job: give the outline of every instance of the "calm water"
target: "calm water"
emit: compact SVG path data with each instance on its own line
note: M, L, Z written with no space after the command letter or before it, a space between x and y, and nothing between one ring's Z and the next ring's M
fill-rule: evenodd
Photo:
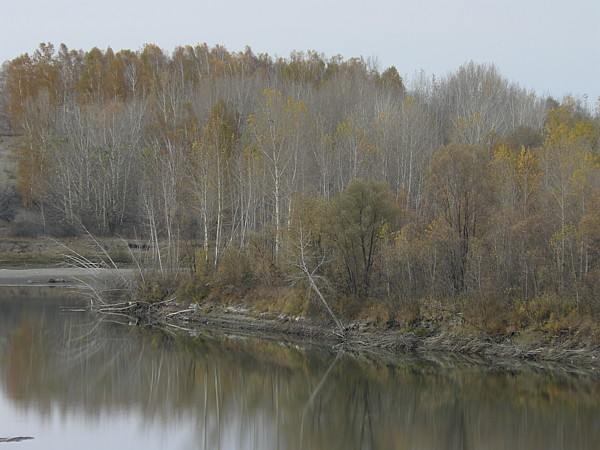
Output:
M33 440L0 445L18 449L280 449L600 449L600 384L588 378L542 375L531 372L491 373L471 364L407 359L387 364L269 341L209 335L186 339L96 320L84 313L64 312L60 307L74 303L58 290L0 288L0 437L31 436Z

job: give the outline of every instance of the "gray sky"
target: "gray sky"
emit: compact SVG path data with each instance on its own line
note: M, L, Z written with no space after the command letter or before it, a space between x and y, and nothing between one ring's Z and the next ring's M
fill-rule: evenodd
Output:
M410 76L422 68L429 74L444 75L468 60L495 63L505 76L541 94L550 94L555 96L588 94L592 103L600 94L600 0L326 0L18 0L4 1L0 8L0 61L6 60L25 52L31 52L41 41L64 42L71 48L107 47L139 49L144 43L153 42L170 51L178 44L221 43L231 50L240 50L249 44L254 51L286 56L292 50L313 49L331 55L376 57L381 66L395 65L402 74Z

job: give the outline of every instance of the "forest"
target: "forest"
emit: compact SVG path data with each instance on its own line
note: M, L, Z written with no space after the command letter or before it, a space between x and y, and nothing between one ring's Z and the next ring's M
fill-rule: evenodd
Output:
M138 51L73 50L48 44L4 64L0 76L0 114L11 134L18 135L16 191L22 209L10 219L14 234L68 236L88 231L97 236L124 236L145 241L160 274L176 271L178 279L143 287L143 295L162 297L175 289L191 299L280 297L279 309L296 314L310 314L321 296L342 317L370 317L382 323L408 323L450 308L478 327L500 334L533 324L555 334L585 330L600 340L596 320L600 315L600 110L579 99L542 97L503 77L495 66L469 62L441 78L418 73L408 82L394 66L384 69L363 58L326 57L318 52L293 52L287 59L204 45L180 47L169 53L150 43Z

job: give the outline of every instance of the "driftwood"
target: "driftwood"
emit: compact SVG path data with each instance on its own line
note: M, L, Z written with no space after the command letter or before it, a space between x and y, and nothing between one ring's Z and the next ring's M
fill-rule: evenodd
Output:
M138 325L146 326L163 325L167 323L169 318L182 313L193 311L194 310L181 310L173 312L169 312L165 307L170 304L174 304L175 298L173 297L166 300L157 302L133 301L97 305L97 306L92 305L91 310L99 314L121 316L128 319L129 322Z
M12 438L0 438L0 443L6 443L19 442L27 440L31 440L35 438L31 437L14 437Z
M132 325L157 327L166 330L180 331L195 335L202 329L216 329L238 335L258 336L268 339L286 339L303 341L326 346L339 353L393 360L402 354L410 354L427 359L435 355L460 355L464 358L474 358L486 364L492 369L503 369L510 370L521 365L541 371L547 370L600 376L600 347L581 347L575 342L566 341L559 344L551 344L524 346L509 341L498 341L480 334L467 336L449 331L432 329L428 336L420 336L410 331L397 329L378 329L359 323L352 323L342 328L343 332L328 325L295 320L283 316L271 317L248 314L238 314L227 311L203 311L198 307L179 309L173 298L155 303L141 302L123 302L91 308L99 314L123 318L120 322Z

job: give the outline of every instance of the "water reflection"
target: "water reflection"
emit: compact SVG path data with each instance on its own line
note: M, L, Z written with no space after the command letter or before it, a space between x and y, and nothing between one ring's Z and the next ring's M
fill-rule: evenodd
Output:
M96 321L86 314L62 311L60 307L70 302L61 291L27 289L20 291L0 290L0 436L33 435L36 440L13 444L23 448L84 448L312 449L593 449L600 443L600 385L592 379L527 373L484 373L479 367L410 359L385 363L270 341L208 334L192 339Z

